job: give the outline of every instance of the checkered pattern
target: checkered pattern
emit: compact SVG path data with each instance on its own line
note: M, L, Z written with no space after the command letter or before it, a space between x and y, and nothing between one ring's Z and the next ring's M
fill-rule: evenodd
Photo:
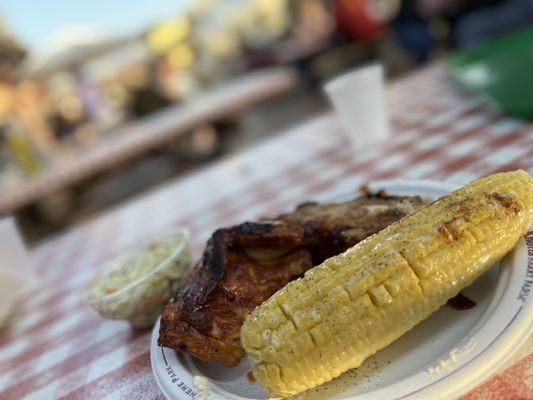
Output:
M533 125L506 117L488 107L449 80L440 65L435 65L392 84L387 93L395 135L383 145L352 150L334 115L323 115L248 151L199 171L105 214L34 249L32 255L40 280L19 305L18 322L0 335L0 399L103 398L153 399L162 397L151 374L149 358L149 332L133 332L125 322L105 321L80 301L80 293L103 261L159 232L178 226L187 226L191 231L193 253L198 257L206 240L214 228L278 212L305 200L322 198L326 194L350 192L365 182L393 177L441 179L463 182L492 172L523 168L533 174ZM471 392L465 399L533 398L531 379L533 355L529 355L518 364ZM527 356L531 351L531 341L518 357Z

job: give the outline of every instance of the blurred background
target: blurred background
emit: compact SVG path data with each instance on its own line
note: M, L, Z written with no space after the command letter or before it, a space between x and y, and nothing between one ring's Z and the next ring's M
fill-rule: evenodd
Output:
M410 0L163 0L103 1L79 2L60 0L3 0L0 6L0 214L15 214L28 242L38 241L148 190L190 172L218 158L239 152L328 108L320 87L326 80L356 66L377 60L385 64L388 79L395 79L422 64L438 59L453 49L465 49L532 23L533 0Z

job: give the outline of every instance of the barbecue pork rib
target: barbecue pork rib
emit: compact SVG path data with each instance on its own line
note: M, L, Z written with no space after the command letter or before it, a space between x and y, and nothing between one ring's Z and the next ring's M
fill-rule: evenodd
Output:
M163 312L160 324L159 346L168 347L191 355L205 362L216 362L229 366L237 365L244 354L240 341L240 328L246 316L256 307L289 282L303 275L305 271L334 255L341 252L403 217L418 210L424 203L420 197L394 197L380 193L337 204L304 203L293 212L283 214L273 219L246 223L217 230L208 241L202 257L188 277L185 285L168 304Z

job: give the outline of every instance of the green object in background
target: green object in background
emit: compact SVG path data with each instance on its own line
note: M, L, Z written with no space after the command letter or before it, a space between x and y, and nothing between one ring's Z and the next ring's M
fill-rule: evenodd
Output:
M518 32L500 38L469 50L450 56L446 61L447 70L451 76L468 88L477 93L505 112L517 117L528 119L533 119L533 25Z

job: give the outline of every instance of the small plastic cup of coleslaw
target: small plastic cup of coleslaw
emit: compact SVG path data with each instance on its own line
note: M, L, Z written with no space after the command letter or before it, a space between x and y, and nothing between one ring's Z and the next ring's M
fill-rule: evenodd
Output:
M190 270L191 262L189 243L189 232L185 229L178 229L169 234L162 235L142 246L137 246L111 261L104 267L104 271L94 279L85 294L86 299L90 305L104 317L112 319L126 319L136 328L146 328L151 327L169 300L183 284L185 278Z

